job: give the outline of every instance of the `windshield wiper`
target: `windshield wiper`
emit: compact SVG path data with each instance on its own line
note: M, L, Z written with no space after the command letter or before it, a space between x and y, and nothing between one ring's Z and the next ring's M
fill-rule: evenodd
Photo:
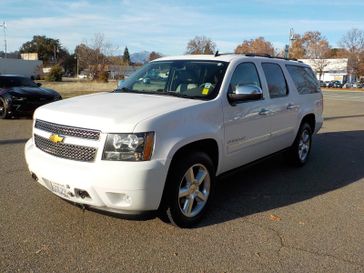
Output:
M164 91L161 89L155 90L157 91L134 90L125 87L118 89L114 90L114 92L123 93L132 93L143 94L156 95L171 96L184 98L193 99L204 99L203 97L199 96L192 96L181 93L180 93L173 91Z
M146 94L150 94L153 92L149 92L144 90L136 90L130 89L126 87L122 87L124 88L116 89L112 92L121 93L131 93Z
M194 96L188 95L181 93L180 93L173 91L166 91L161 94L163 94L178 97L192 99L203 99L203 98L199 96Z

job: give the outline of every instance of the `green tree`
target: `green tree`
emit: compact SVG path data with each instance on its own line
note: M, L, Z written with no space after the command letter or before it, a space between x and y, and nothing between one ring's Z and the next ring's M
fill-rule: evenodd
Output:
M75 54L70 54L72 55L69 55L64 59L63 64L64 70L66 74L68 74L75 75L76 73L77 60Z
M53 65L49 73L46 77L47 82L48 81L53 81L51 82L58 81L62 81L63 69L62 67L58 65Z
M126 46L123 54L123 63L127 65L130 65L131 63L130 55L127 47Z
M45 66L58 63L58 64L62 64L64 60L69 54L67 50L63 48L59 40L51 38L44 36L35 35L32 40L24 43L20 48L20 53L38 53L38 58L43 61Z

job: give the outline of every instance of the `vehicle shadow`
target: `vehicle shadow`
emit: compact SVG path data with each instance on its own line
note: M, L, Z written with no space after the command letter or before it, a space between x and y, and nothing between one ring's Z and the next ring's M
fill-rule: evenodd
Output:
M257 213L262 212L300 202L326 193L356 182L364 176L364 131L331 132L315 135L313 141L313 148L309 162L301 168L290 167L283 155L278 155L238 172L231 176L220 179L216 187L215 196L211 204L211 208L199 226L207 226L221 223Z
M337 116L325 117L324 120L326 121L330 120L343 119L349 118L364 117L364 114L359 114L357 115L353 115Z

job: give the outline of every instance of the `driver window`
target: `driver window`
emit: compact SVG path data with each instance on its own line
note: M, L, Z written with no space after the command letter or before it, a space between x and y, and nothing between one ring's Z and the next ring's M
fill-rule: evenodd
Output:
M257 86L261 88L261 85L257 70L255 64L251 63L242 63L238 65L233 74L231 80L229 87L229 92L234 92L238 86L247 85L253 85Z

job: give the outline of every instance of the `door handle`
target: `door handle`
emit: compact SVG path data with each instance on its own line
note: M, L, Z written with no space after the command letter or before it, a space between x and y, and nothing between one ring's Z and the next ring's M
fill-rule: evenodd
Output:
M299 108L299 105L293 103L289 103L287 106L287 109L290 110L296 109Z
M271 113L271 111L265 108L264 108L259 111L259 115L267 115Z

